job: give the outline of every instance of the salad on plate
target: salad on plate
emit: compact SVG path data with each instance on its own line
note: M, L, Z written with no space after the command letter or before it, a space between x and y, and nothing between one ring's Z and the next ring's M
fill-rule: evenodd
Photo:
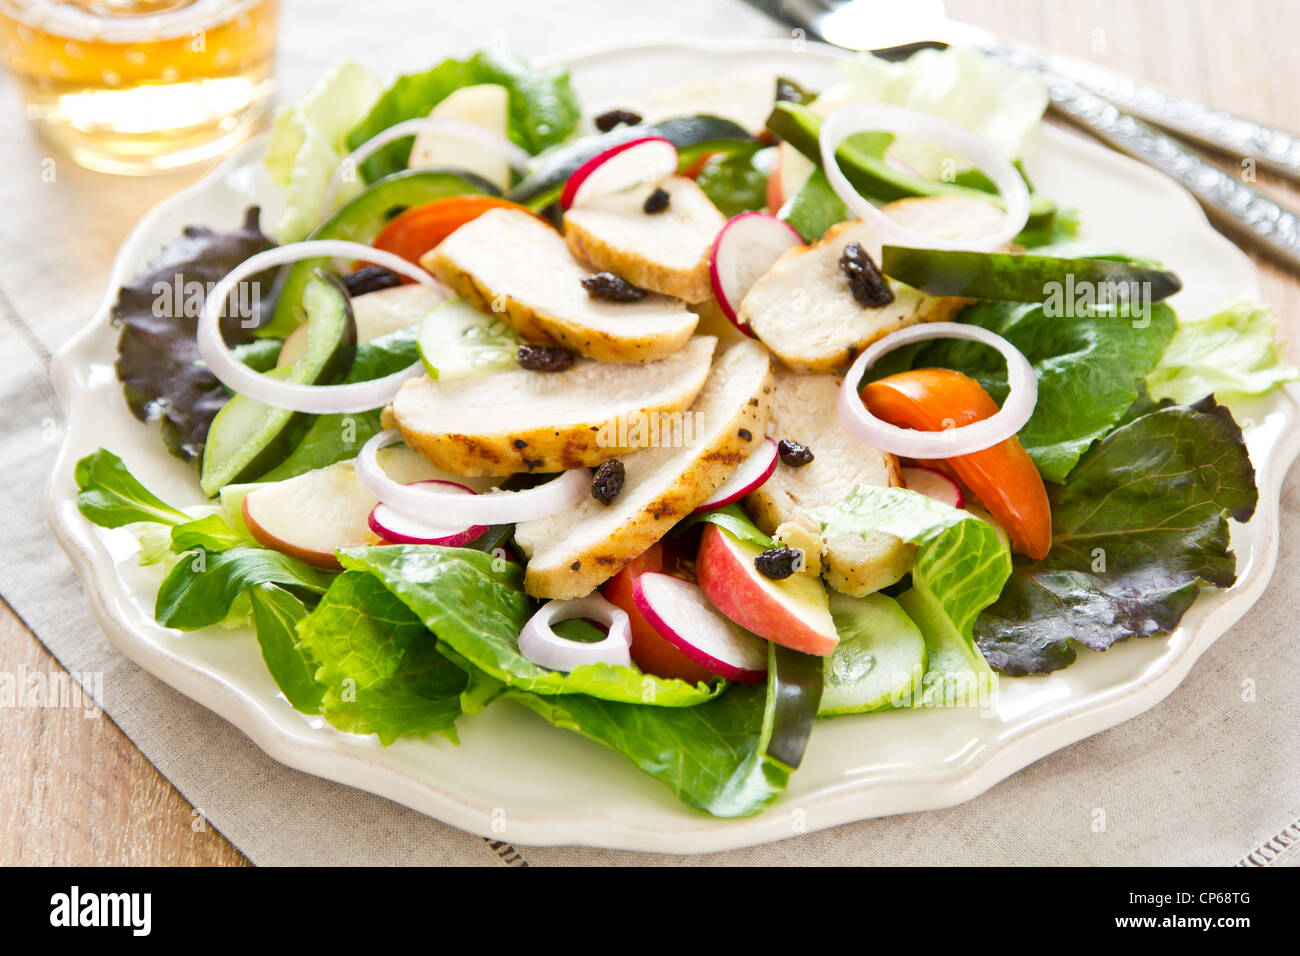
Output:
M140 563L157 571L156 621L179 632L218 627L254 640L287 705L349 734L457 740L457 726L489 707L517 706L619 752L689 805L722 818L758 814L787 786L820 719L861 721L904 708L994 708L999 679L1034 680L1129 639L1168 636L1202 590L1235 582L1230 523L1250 520L1259 493L1234 406L1300 376L1283 361L1270 311L1240 298L1213 315L1177 315L1167 300L1182 286L1154 249L1119 249L1085 241L1076 214L1036 191L1018 156L1048 102L1040 82L958 48L888 64L867 55L843 60L841 82L816 91L780 75L743 74L589 112L563 72L487 51L386 83L359 65L344 62L276 118L263 161L281 202L247 212L236 229L190 226L117 294L118 374L130 412L161 433L162 449L192 464L207 505L179 509L148 491L109 448L76 463L79 509L92 523L135 533Z

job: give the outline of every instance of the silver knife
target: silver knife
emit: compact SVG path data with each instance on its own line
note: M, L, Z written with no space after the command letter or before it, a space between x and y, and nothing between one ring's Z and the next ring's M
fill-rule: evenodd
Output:
M1046 82L1054 110L1115 148L1164 172L1190 191L1220 227L1263 249L1294 269L1300 270L1300 218L1239 178L1224 172L1176 140L1116 106L1059 69L1053 59L1031 49L999 39L986 31L945 19L941 0L849 0L748 0L752 5L806 32L809 37L850 49L869 50L888 59L901 59L923 47L942 47L952 43L971 46L1013 67L1038 73ZM1279 160L1285 164L1295 141L1289 134L1252 124L1265 134L1238 129L1237 139L1265 145L1264 152L1287 154ZM1228 139L1213 139L1222 148L1239 151ZM1144 98L1140 85L1136 84L1129 98ZM1278 168L1276 162L1256 156L1261 165ZM1202 117L1195 121L1208 128L1204 114L1213 112L1201 106ZM1194 121L1170 116L1165 125ZM1227 116L1227 125L1246 122ZM1217 135L1209 130L1201 138Z

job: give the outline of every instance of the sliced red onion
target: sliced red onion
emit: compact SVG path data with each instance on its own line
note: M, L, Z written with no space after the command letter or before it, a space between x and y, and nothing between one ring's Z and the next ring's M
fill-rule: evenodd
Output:
M850 434L868 446L899 456L922 460L943 459L974 453L996 445L1016 434L1031 418L1037 399L1037 380L1030 361L1004 338L982 327L957 323L942 322L916 325L890 334L866 349L852 365L842 384L838 405L840 421ZM1000 411L989 418L957 428L934 432L902 428L883 422L870 413L859 396L858 385L869 368L885 354L910 343L937 338L956 338L982 343L998 350L1006 358L1010 391Z
M891 243L926 248L959 249L990 251L1010 242L1024 227L1030 212L1030 196L1023 178L1009 160L983 138L962 127L933 115L897 105L878 103L856 103L841 107L830 114L822 124L819 140L823 168L835 192L853 214L875 226ZM996 232L975 238L947 239L916 232L901 225L856 191L838 165L834 154L845 139L866 130L917 136L950 149L969 160L994 182L1005 204L1003 224Z
M695 513L721 508L737 501L764 483L776 469L779 453L778 444L769 438L765 438L762 444L743 461L713 493L705 502L695 509Z
M600 663L629 667L633 666L630 655L631 634L630 621L626 612L595 593L584 598L547 601L526 623L518 638L519 651L533 663L552 670L568 672L580 666ZM553 629L553 623L579 618L589 619L606 626L608 635L600 642L586 642L571 640L558 635Z
M341 385L317 386L291 383L274 379L251 369L232 354L221 333L219 319L222 305L240 281L273 267L311 258L360 258L400 273L422 284L441 291L442 287L429 273L396 255L360 243L338 240L312 240L284 245L257 254L244 261L216 284L204 300L197 328L197 344L202 359L214 375L231 390L268 406L315 414L359 413L383 406L390 400L404 382L423 373L422 363L418 361L406 369L375 380Z
M472 122L450 117L422 117L401 122L385 129L364 143L342 160L336 168L325 189L322 201L322 217L334 209L334 198L348 170L354 177L362 163L379 150L397 140L415 136L422 132L428 131L462 139L501 154L513 169L524 170L531 157L526 151L508 139Z
M494 525L515 523L549 516L575 504L590 493L591 474L588 468L573 469L546 483L530 489L512 492L496 491L471 496L400 483L389 477L378 464L378 450L403 440L395 427L378 433L365 443L354 462L354 469L363 486L382 502L412 520L441 527L454 526L463 527L466 523Z
M429 544L450 547L459 547L470 543L483 535L490 526L483 524L472 524L466 527L463 522L454 522L449 525L434 525L411 518L381 501L372 510L368 518L368 525L375 534L387 542L397 544ZM411 484L424 485L449 494L476 495L476 491L462 484L439 480L425 480Z

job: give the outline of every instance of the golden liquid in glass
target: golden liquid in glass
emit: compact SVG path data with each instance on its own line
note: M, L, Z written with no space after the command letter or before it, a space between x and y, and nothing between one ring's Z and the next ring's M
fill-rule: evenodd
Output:
M279 0L0 0L0 54L26 103L28 114L44 135L85 166L110 173L145 173L178 167L223 154L251 134L265 114L269 99Z

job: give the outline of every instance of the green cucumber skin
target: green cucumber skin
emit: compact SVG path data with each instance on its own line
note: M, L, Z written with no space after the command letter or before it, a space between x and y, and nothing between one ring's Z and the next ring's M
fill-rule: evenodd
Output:
M387 213L394 208L409 207L453 196L472 194L500 195L500 191L492 184L468 172L441 170L407 170L392 174L373 183L334 212L308 236L307 240L335 239L369 244L389 221ZM299 326L305 317L301 302L303 289L311 270L328 266L329 259L303 259L288 267L277 280L275 292L276 302L272 320L255 331L257 337L286 336Z
M1054 294L1050 288L1054 282L1064 289L1068 280L1075 287L1115 284L1144 283L1150 288L1150 302L1158 302L1180 290L1181 282L1173 273L1111 260L1084 258L1061 258L1028 254L927 249L885 245L883 249L881 269L887 275L931 295L1023 302L1045 302Z
M205 443L200 482L201 489L209 497L214 497L227 485L252 481L264 475L287 457L300 441L313 416L307 413L264 406L265 411L250 425L239 422L239 415L261 404L243 395L234 395L212 420ZM326 384L347 375L355 358L357 339L355 319L347 290L336 276L316 268L310 274L304 289L304 300L317 290L329 297L322 302L333 312L313 314L310 320L319 324L321 332L330 333L327 339L309 332L308 352L283 375L291 383L313 385ZM243 433L222 438L222 431L234 429Z
M756 143L755 138L742 127L732 121L708 115L695 115L675 118L652 124L618 127L608 133L586 137L556 148L540 157L538 167L507 193L506 198L533 208L540 208L557 199L566 181L581 165L613 146L639 138L659 136L667 139L676 146L684 165L705 151L725 151Z
M764 757L792 772L800 765L819 709L823 686L823 659L769 642L767 698L761 748Z
M830 596L830 609L841 639L835 651L824 662L825 686L819 711L821 718L891 709L910 698L922 680L928 663L927 647L922 633L894 599L876 593L857 599L834 591ZM841 685L836 679L836 668L850 662L855 655L872 657L868 670L850 686ZM888 674L878 671L878 667L892 667Z
M965 196L1003 207L1002 199L994 194L966 186L912 176L891 166L882 160L842 145L836 154L841 168L854 187L867 197L883 202L889 202L905 198L943 196ZM819 138L822 118L809 108L793 102L777 102L767 121L767 128L820 167L821 161ZM1026 227L1041 225L1050 220L1056 211L1056 204L1046 197L1034 196L1031 200L1030 214Z

